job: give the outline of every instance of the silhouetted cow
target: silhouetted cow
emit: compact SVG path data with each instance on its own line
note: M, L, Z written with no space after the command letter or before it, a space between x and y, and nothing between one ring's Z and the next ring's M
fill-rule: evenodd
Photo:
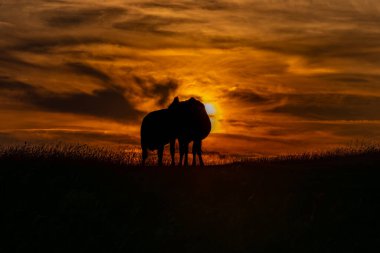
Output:
M158 150L158 164L162 166L162 161L164 146L170 142L170 150L173 166L175 163L174 157L175 151L175 140L178 139L180 148L180 161L179 165L181 165L185 156L184 165L188 166L188 146L191 141L193 141L193 165L196 166L196 155L198 155L201 167L204 165L202 158L202 152L201 148L203 139L207 137L211 130L211 123L204 106L201 102L193 98L180 102L177 96L171 104L168 109L163 109L149 113L143 120L141 128L142 164L144 164L148 154L148 150Z
M141 137L142 159L142 164L144 165L148 155L148 150L157 150L158 156L158 164L162 166L162 161L164 146L171 142L170 149L172 160L172 165L174 165L175 139L174 119L171 114L169 109L161 109L163 110L154 111L145 116L142 123L141 128Z
M208 136L211 130L211 122L209 117L206 111L204 104L194 98L189 98L191 99L185 101L179 102L178 98L176 98L169 107L170 113L175 120L175 135L179 142L180 150L180 161L179 165L182 165L183 157L185 157L184 164L186 167L188 164L188 146L191 141L193 141L193 146L192 150L193 156L193 166L197 165L196 164L196 155L198 155L200 164L202 166L204 165L202 157L202 140Z

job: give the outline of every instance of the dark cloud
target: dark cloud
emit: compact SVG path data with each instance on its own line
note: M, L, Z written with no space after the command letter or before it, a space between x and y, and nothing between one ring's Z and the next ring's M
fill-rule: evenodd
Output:
M138 119L142 116L142 112L134 108L133 106L124 95L124 90L120 88L107 88L95 90L91 93L78 92L64 93L58 93L47 90L43 88L39 88L25 83L9 80L3 77L0 81L0 92L4 93L8 92L7 96L13 96L18 99L27 104L38 108L45 111L68 113L93 116L123 122L130 121L134 121Z
M114 18L122 15L126 13L126 9L118 7L104 7L102 8L86 8L82 9L62 8L45 11L40 14L47 25L58 28L64 28L77 27L78 25L82 25L91 24L97 22L102 22L107 21Z
M14 122L3 125L24 126L27 120L16 118L27 113L22 110L44 111L76 114L78 118L86 115L121 122L129 121L136 125L141 113L131 101L142 101L151 110L164 107L177 95L203 96L216 102L224 117L216 131L233 131L238 128L244 135L215 135L233 145L233 140L240 140L244 147L260 142L271 149L274 143L273 138L284 139L295 135L317 144L319 136L347 139L351 136L362 136L369 132L371 136L379 136L374 123L369 131L366 125L351 127L344 125L330 125L332 121L347 121L378 120L379 97L357 94L378 94L380 79L376 72L380 63L380 24L379 5L368 8L377 1L343 0L287 0L281 1L259 0L255 1L191 0L167 1L160 0L124 1L95 3L53 0L35 1L17 0L4 2L6 8L0 9L0 74L11 78L0 77L0 98L5 120L11 119L14 111ZM96 133L65 133L61 136L86 140L103 138ZM171 74L176 76L184 74L183 80L193 84L190 90L177 89L180 84L175 80L162 78ZM80 86L89 93L76 90L73 86L82 80L91 82ZM232 80L239 88L232 90L222 80ZM208 94L193 94L198 88ZM290 140L288 145L300 144L295 140ZM277 94L284 91L291 91L295 94ZM50 90L50 84L52 89L60 86L60 92ZM297 126L287 122L302 122ZM113 142L124 136L114 136ZM96 85L101 88L89 92ZM254 134L270 138L256 138ZM33 84L39 84L45 88L37 87ZM7 134L0 137L7 140ZM105 141L111 136L103 136Z
M9 79L7 76L0 76L0 91L22 91L33 92L35 89L36 88L28 84L21 82Z
M77 74L82 75L86 75L104 82L107 83L111 81L111 79L108 75L101 71L89 65L83 63L77 62L72 62L66 64L70 69L71 70Z
M136 120L141 114L137 109L136 111L124 96L122 90L106 89L102 89L100 90L96 90L91 94L80 93L62 94L52 94L41 96L35 96L30 99L31 103L43 109L60 112L66 112L89 115L121 121Z
M98 44L107 43L107 40L96 36L91 37L87 36L61 36L38 36L20 37L14 45L9 48L9 50L22 51L37 53L43 54L52 53L52 50L59 48L71 46Z
M13 68L36 68L43 69L43 66L40 66L40 65L28 62L16 56L11 54L10 52L6 52L5 50L0 50L0 65L1 63L2 67Z
M260 110L264 110L264 113L273 113L294 116L307 119L318 120L380 120L380 114L377 112L380 107L380 96L374 96L359 95L336 93L317 93L295 94L272 93L260 94L254 91L247 89L237 89L232 91L226 92L223 98L230 100L240 101L249 105L266 105L265 109L261 108ZM247 126L247 122L239 120L239 121L227 122L232 125ZM349 76L347 78L353 82L363 81L361 80L351 80Z
M377 138L380 134L380 130L379 123L368 121L363 121L359 122L355 121L332 121L328 122L324 121L312 121L308 122L303 122L299 123L295 122L291 125L278 125L274 126L267 130L267 134L271 136L289 136L301 134L307 135L311 136L321 132L328 133L331 135L339 137L351 137L351 139L357 138L360 139L372 136Z
M158 96L158 105L166 105L169 100L170 99L172 94L178 89L178 83L175 81L173 80L169 80L163 83L157 83L151 88L150 92L154 97L154 95Z
M335 125L329 126L334 134L338 136L350 137L352 140L356 137L358 140L362 140L366 138L370 138L372 140L378 139L380 136L380 124L372 124L367 122L365 123L357 124Z
M176 10L180 11L181 10L186 10L191 8L192 7L185 3L176 2L172 2L162 1L164 2L159 1L156 1L152 2L145 2L137 4L139 6L145 8L160 8Z
M207 36L207 38L205 38L213 47L223 49L230 49L245 46L250 46L251 44L247 39L239 38L240 37L224 36L217 35L213 36Z
M271 96L261 94L249 89L244 89L238 88L235 90L229 91L223 96L229 99L230 99L246 103L255 104L259 104L271 102L274 99L270 97Z
M139 142L139 138L125 134L107 133L100 131L74 130L49 129L31 130L26 129L24 130L16 130L12 131L0 132L0 141L3 143L16 143L18 142L37 143L41 140L41 136L45 137L43 141L45 143L50 140L54 143L57 143L61 141L72 141L84 143L97 143L102 142L112 144L122 144L137 145Z
M136 136L132 136L125 134L105 133L101 132L81 131L56 131L55 134L59 136L60 136L61 139L68 140L79 140L77 139L87 142L98 142L100 141L107 142L115 144L127 144L136 145L140 143L140 139Z
M115 144L130 144L135 145L139 143L139 138L124 134L106 133L98 131L75 131L53 130L36 130L32 131L29 131L29 136L33 136L33 134L38 135L49 135L54 138L54 141L80 140L82 142L107 142Z
M268 4L257 1L248 8L252 11L252 15L247 21L250 25L270 36L262 36L250 41L242 42L255 48L283 54L300 56L312 63L330 60L334 58L379 64L380 55L379 50L380 46L377 42L380 38L378 4L371 9L365 8L361 9L351 2L347 4L342 4L337 1L285 1L277 3Z
M334 30L322 31L313 35L301 33L295 36L291 36L290 38L281 38L279 35L279 39L270 41L266 40L258 41L252 43L253 47L263 50L270 51L287 55L293 55L300 56L309 62L312 63L324 62L333 59L351 60L357 62L364 62L374 64L380 64L380 45L376 42L380 40L380 33L371 31L366 31L358 29L346 29L344 30Z
M254 120L250 119L242 119L231 118L224 120L220 120L220 122L224 122L230 125L237 127L249 128L251 129L255 127L262 127L262 125Z
M227 10L232 10L237 8L239 6L235 3L233 3L230 1L211 0L207 1L201 0L196 0L195 2L199 7L199 8L208 10L212 11Z
M205 1L201 0L196 0L194 1L179 1L175 2L161 1L150 1L138 4L138 6L145 8L160 8L169 9L177 11L193 9L203 9L211 11L234 9L238 6L237 4L226 1L214 0Z
M376 12L372 13L369 10L359 9L349 3L342 4L342 2L329 0L331 1L299 1L299 3L288 1L288 5L274 4L262 4L258 3L251 5L256 14L264 18L269 17L273 21L281 23L285 26L287 25L289 29L293 28L287 24L290 22L303 24L318 23L341 24L353 24L367 27L370 26L378 27L380 19ZM373 6L373 10L376 10L378 6ZM359 5L363 4L359 1Z
M237 134L219 133L213 133L212 135L215 137L223 138L224 139L237 140L247 142L270 142L287 144L291 144L295 145L295 143L299 144L303 141L299 140L289 139L280 138L266 137L253 136L241 134Z
M285 114L309 119L320 120L380 120L380 115L378 112L378 108L380 108L380 97L374 96L355 95L347 94L316 94L297 94L277 95L283 98L284 103L269 110L266 112Z
M151 77L145 77L147 78L142 77L134 76L134 79L137 85L139 85L143 92L144 96L155 99L156 100L156 104L160 106L166 106L171 100L173 95L177 89L178 89L179 85L177 81L173 79L170 79L162 81L158 81L155 79Z
M349 73L334 73L332 74L326 74L314 75L313 77L326 81L329 81L343 83L355 83L353 84L360 83L367 83L371 82L372 79L376 79L380 82L380 76L370 75L359 74Z
M113 25L114 28L120 29L125 31L134 32L139 32L166 35L173 35L177 33L176 31L172 31L167 29L167 27L174 24L195 23L202 23L202 21L194 19L186 18L165 17L161 16L151 15L146 15L121 22L118 22Z

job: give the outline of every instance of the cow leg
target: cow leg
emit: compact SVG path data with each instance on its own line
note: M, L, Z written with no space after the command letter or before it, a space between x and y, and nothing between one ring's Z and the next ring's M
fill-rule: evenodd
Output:
M183 162L182 164L183 161L184 151L184 142L179 140L180 153L180 157L179 166L182 166Z
M192 166L196 166L196 160L197 148L196 141L194 141L192 146L192 150L193 158Z
M158 157L158 165L161 166L162 166L163 153L164 147L162 146L160 146L157 151Z
M204 164L202 157L202 140L197 141L195 142L196 144L196 151L198 155L199 159L200 166L202 166L203 168Z
M142 147L142 166L146 165L145 164L145 162L148 156L148 151L146 147Z
M188 149L189 143L187 142L185 142L184 147L184 153L185 151L184 157L185 155L184 166L187 167L188 165Z
M171 165L174 166L175 166L175 138L174 140L170 140L170 147L171 161Z

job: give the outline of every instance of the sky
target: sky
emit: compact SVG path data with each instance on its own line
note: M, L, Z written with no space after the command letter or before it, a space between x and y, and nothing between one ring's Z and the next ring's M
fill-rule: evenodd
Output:
M105 1L85 0L0 0L0 143L59 141L87 142L101 144L125 144L138 145L141 120L148 112L167 107L176 95L182 100L194 97L200 99L212 109L213 131L203 144L203 150L233 153L267 155L322 150L359 141L378 141L380 134L380 3L376 0L244 0L226 1L180 0L176 1L138 0L109 0Z

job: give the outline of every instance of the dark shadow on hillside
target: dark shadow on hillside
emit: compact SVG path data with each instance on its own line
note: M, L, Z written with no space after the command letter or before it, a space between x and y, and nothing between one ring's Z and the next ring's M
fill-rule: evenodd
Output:
M115 162L116 160L86 156L60 155L56 153L38 156L38 149L33 156L15 152L0 155L0 181L2 206L0 213L3 234L0 252L35 251L69 252L73 250L115 252L277 252L374 252L379 246L380 185L378 184L380 159L379 153L365 153L320 159L265 160L219 166L207 166L203 168L135 167Z

